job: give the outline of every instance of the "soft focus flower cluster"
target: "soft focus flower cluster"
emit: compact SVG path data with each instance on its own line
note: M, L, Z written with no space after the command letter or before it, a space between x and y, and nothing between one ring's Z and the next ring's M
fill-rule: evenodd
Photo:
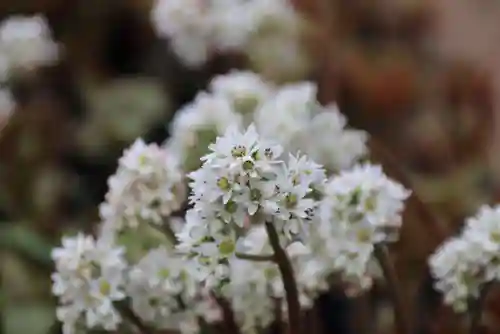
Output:
M202 318L209 322L220 320L220 309L214 305L214 300L196 281L184 259L177 255L171 247L165 246L154 248L147 252L142 259L135 264L131 264L128 260L125 248L118 243L108 223L101 225L100 235L96 241L93 237L79 234L75 237L63 237L62 247L53 250L52 256L56 264L56 272L52 275L54 295L59 296L60 304L57 310L57 317L63 324L63 333L75 333L82 329L103 329L110 331L118 329L123 319L122 312L124 308L129 309L147 324L151 324L160 329L170 329L179 330L183 333L198 333L199 329L198 319Z
M59 48L52 39L50 31L45 18L39 15L33 16L12 16L0 22L0 129L5 125L15 107L15 102L11 92L7 86L7 82L20 70L27 70L31 69L54 62L58 58Z
M171 136L166 144L171 151L178 156L185 170L193 170L200 166L199 158L206 153L206 147L218 136L222 135L229 126L235 124L243 128L254 123L258 132L265 137L281 145L287 153L301 152L317 163L323 165L328 174L342 170L350 167L367 153L366 143L367 137L366 132L346 128L347 121L334 104L323 106L319 104L316 97L317 91L316 85L310 82L302 82L278 87L264 80L257 74L247 71L233 71L228 74L217 76L211 81L208 91L199 93L195 100L178 111L171 125Z
M103 221L110 222L118 230L128 227L136 227L142 223L153 223L161 226L164 218L180 208L184 200L186 190L183 181L183 174L179 169L175 157L170 155L167 151L155 144L147 144L139 138L124 154L120 159L116 173L109 178L108 183L109 190L106 196L106 200L100 205L100 216Z
M184 64L191 67L201 66L217 53L240 52L246 54L256 63L264 62L289 69L304 67L306 61L300 46L300 18L288 0L156 0L152 13L152 20L159 36L169 39L172 49Z
M123 307L128 307L143 323L158 328L172 329L187 333L198 333L201 319L208 324L222 321L224 305L229 306L242 333L253 333L274 323L277 309L282 311L281 319L286 321L288 308L283 279L274 255L278 247L286 253L293 268L302 309L311 307L316 297L333 285L342 284L353 291L364 291L379 274L374 255L375 247L396 240L401 224L401 214L409 191L385 175L380 166L359 162L366 152L364 132L346 129L346 121L335 106L322 107L316 100L316 87L306 82L276 88L251 72L233 72L213 79L209 91L200 93L193 103L180 110L172 125L172 137L163 145L147 144L139 138L120 158L116 172L109 180L109 191L100 207L101 226L96 239L81 235L63 240L63 246L52 253L58 267L54 277L54 293L62 299L58 317L64 324L66 334L78 327L113 329L121 322ZM134 233L133 242L139 243L144 228L164 232L168 243L146 247L138 258L131 255L122 235ZM187 200L188 208L180 224L174 224L174 215ZM95 268L80 278L81 266ZM117 276L108 277L108 269ZM186 182L191 190L187 197ZM93 287L104 280L107 284Z
M54 249L52 254L56 267L56 272L52 275L54 295L58 296L61 304L57 310L57 318L63 322L63 333L73 333L79 328L93 328L98 326L108 330L116 330L122 318L113 303L123 300L126 296L124 292L126 262L124 258L125 251L123 247L117 247L106 235L96 240L92 237L79 234L75 237L65 237L62 241L62 247Z
M0 76L5 78L14 74L17 70L26 69L31 69L36 67L50 64L58 60L59 52L59 46L52 40L51 33L46 20L43 16L38 15L34 16L13 16L0 23Z
M445 303L450 305L457 311L462 312L467 310L469 300L478 298L486 284L500 279L500 206L489 207L484 205L475 216L467 219L465 227L460 236L452 238L442 245L429 260L431 271L436 281L435 287L443 293Z
M202 289L192 272L188 263L171 249L161 247L152 250L145 255L135 266L131 267L126 292L131 297L132 309L145 323L153 324L160 329L178 329L183 333L199 333L198 316L209 322L221 320L221 313L215 302L206 289Z

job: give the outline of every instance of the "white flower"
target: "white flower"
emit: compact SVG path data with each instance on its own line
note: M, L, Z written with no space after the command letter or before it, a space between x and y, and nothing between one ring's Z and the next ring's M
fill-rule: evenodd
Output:
M207 295L202 293L201 287L195 279L189 262L163 247L149 251L131 270L129 274L129 282L127 286L127 292L132 300L132 308L136 314L146 322L152 324L161 329L179 329L184 332L188 332L188 327L193 325L191 320L199 316L204 317L207 311L211 312L215 310L207 310L205 305L208 301ZM210 322L214 320L213 316L208 313ZM218 312L216 305L211 306Z
M109 188L105 202L100 205L100 213L102 220L113 222L117 230L127 227L136 227L142 222L149 222L162 225L164 218L168 216L174 211L179 209L185 198L185 187L183 183L183 177L176 160L168 151L154 144L146 144L139 138L130 148L125 151L123 156L119 161L118 171L108 180Z
M282 45L293 44L290 40L298 44L298 35L296 27L299 18L287 0L274 1L250 0L213 0L209 1L195 0L182 1L178 0L156 0L152 10L151 19L158 35L169 39L174 52L186 66L196 68L201 66L205 63L217 52L246 52L253 40L271 36Z
M213 35L212 34L214 48L222 52L233 51L241 51L247 44L250 36L255 33L258 28L258 18L253 10L255 1L229 0L213 0L209 19L210 19Z
M166 144L167 149L177 156L186 171L190 171L200 167L200 158L208 152L208 145L214 141L218 136L223 134L229 126L239 126L242 121L241 116L233 111L229 100L222 96L218 96L210 95L205 92L198 94L194 101L181 109L177 112L170 126L171 135Z
M187 222L183 230L178 236L180 243L177 248L183 252L193 254L201 265L200 270L204 280L216 285L228 279L229 270L235 259L235 253L245 235L253 226L267 222L272 222L277 230L280 237L285 244L305 230L303 225L312 218L317 202L312 198L314 186L321 187L326 179L322 167L302 157L298 158L290 157L290 168L278 159L282 150L279 146L260 138L254 126L250 125L245 132L241 132L235 127L230 127L222 137L218 137L215 143L209 146L211 152L202 158L203 166L188 176L193 180L190 184L192 191L190 201L194 208L185 215Z
M65 237L62 241L62 248L53 249L52 256L56 266L56 272L52 274L53 285L52 292L58 297L61 304L57 312L58 319L64 323L65 333L71 333L77 327L81 325L87 328L103 328L107 330L115 330L122 319L114 307L113 303L124 299L124 271L127 266L123 257L125 249L114 246L110 239L101 239L95 240L91 237L80 234L75 237Z
M317 89L315 85L311 83L305 82L298 84L292 84L284 86L257 111L255 115L255 122L260 134L267 138L276 140L285 147L290 147L291 142L296 135L307 125L311 117L312 109L316 103L316 95Z
M274 319L276 309L278 302L275 298L282 298L283 287L280 274L277 265L273 262L256 262L236 259L231 263L229 283L224 290L224 295L229 301L242 333L252 333L259 327L265 327L271 324ZM254 255L268 255L273 253L272 249L269 244L266 230L262 225L251 229L242 241L242 253Z
M234 255L237 245L237 240L235 231L229 228L225 222L212 215L204 215L204 211L199 211L192 209L187 212L186 217L186 222L182 230L176 234L179 243L176 247L178 251L191 261L194 270L194 274L200 282L204 282L207 287L214 288L220 288L228 276L228 266Z
M151 17L154 27L159 35L170 39L174 52L189 66L196 67L201 65L208 60L211 46L209 39L211 31L206 13L207 7L204 0L156 0L152 10Z
M210 85L211 92L216 95L220 95L228 99L231 103L234 110L239 113L244 114L253 114L264 102L268 100L273 92L273 87L256 74L248 71L233 71L228 74L216 76L211 82Z
M238 128L231 126L223 136L217 138L215 143L209 145L209 148L212 152L202 157L202 160L216 168L227 168L230 173L243 173L253 170L256 161L255 154L259 151L258 142L259 136L254 126L252 124L245 132L241 133Z
M293 261L298 283L308 296L313 297L320 292L327 290L333 277L339 277L355 291L366 290L371 286L373 278L380 277L381 273L373 255L375 244L391 241L397 236L404 201L410 194L400 185L387 178L378 166L362 165L335 176L322 187L320 205L310 216L308 224L303 225L304 230L299 239L287 249ZM300 160L295 161L295 166L306 166L305 162Z
M482 288L486 283L499 280L500 276L500 258L499 254L500 246L500 206L493 207L485 206L481 207L476 215L467 219L465 227L461 235L447 241L430 257L429 262L432 274L436 280L435 287L444 294L444 301L452 306L457 311L462 312L467 309L467 303L470 298L478 298Z
M375 166L368 164L354 166L351 170L343 171L337 176L333 177L327 185L325 190L327 198L324 202L322 214L324 219L334 221L336 220L345 223L348 229L355 228L353 231L360 242L378 243L397 239L401 222L401 216L405 201L411 194L402 185L386 177L380 166Z
M485 281L482 271L482 257L483 255L480 244L469 242L460 237L450 239L445 243L430 257L429 262L431 273L436 280L435 287L444 294L444 302L453 306L456 311L462 312L467 309L469 298L478 298L481 286Z
M210 45L209 45L207 40L203 33L199 32L186 32L186 33L176 36L171 39L171 44L176 55L183 60L184 63L189 67L198 67L207 62L211 55Z
M7 65L7 73L10 75L14 71L18 69L30 69L37 66L50 64L57 60L59 49L56 43L52 40L49 28L45 18L41 16L36 16L30 17L26 16L13 16L0 24L0 58L3 58Z
M265 81L258 75L248 71L234 71L217 76L210 82L209 91L198 94L194 102L180 109L171 125L171 137L167 143L167 148L177 156L187 171L200 167L199 158L206 153L206 145L225 133L228 128L239 129L254 123L256 130L264 139L273 141L280 146L280 152L284 150L293 154L302 153L318 163L324 165L329 174L351 167L367 154L367 134L363 131L347 129L345 118L334 104L322 107L316 99L317 86L309 81L285 85L279 88Z
M363 131L346 129L346 120L335 105L331 105L326 107L319 113L314 116L297 137L294 142L297 148L308 154L310 158L325 166L329 170L334 172L352 167L359 159L367 154L367 146L366 148L367 134Z

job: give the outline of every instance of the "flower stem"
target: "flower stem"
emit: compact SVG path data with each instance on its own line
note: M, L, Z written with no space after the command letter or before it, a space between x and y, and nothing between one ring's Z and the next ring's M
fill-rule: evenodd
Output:
M274 252L274 259L279 269L282 276L288 309L289 334L299 334L301 329L300 318L301 318L298 291L292 266L287 255L280 245L278 234L272 223L266 222L265 224L270 243Z
M487 283L481 287L479 297L473 300L469 304L469 310L470 322L468 334L477 334L479 331L479 327L481 323L482 314L485 301L488 293L490 289L491 283Z
M410 329L411 329L409 317L406 308L397 275L385 245L375 245L374 253L382 269L384 276L387 281L389 286L390 296L392 300L396 328L399 334L410 334Z
M213 298L214 297L222 311L223 317L224 322L223 323L225 331L225 333L230 334L240 334L240 329L235 319L233 310L232 310L231 306L228 302L228 301L223 298L214 295Z
M170 221L168 219L164 219L163 224L159 225L155 224L150 224L151 228L152 227L166 236L168 240L170 240L174 246L178 244L178 240L175 234L170 225Z
M124 303L118 302L120 303L115 303L115 308L119 311L123 318L128 319L133 326L136 327L140 334L154 334L154 331L145 324L142 321L133 311L126 303Z
M267 262L274 261L275 257L272 255L260 255L250 254L240 253L238 252L234 255L239 259L257 262Z

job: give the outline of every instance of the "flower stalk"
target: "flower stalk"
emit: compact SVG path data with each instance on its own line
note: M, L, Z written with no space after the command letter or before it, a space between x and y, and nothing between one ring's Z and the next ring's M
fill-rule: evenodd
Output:
M274 252L274 259L279 269L282 276L288 309L289 334L299 334L301 326L300 321L301 314L300 313L300 308L298 290L292 266L287 255L280 244L277 232L275 228L271 222L266 222L265 225L269 240Z
M118 302L114 304L116 308L119 311L123 318L129 320L131 324L135 327L140 334L155 334L155 332L145 324L142 321L130 308L126 303Z
M487 283L482 286L479 294L478 298L472 299L469 303L469 314L470 320L468 334L476 334L479 332L479 328L481 324L483 310L486 298L491 287L491 283Z
M272 255L262 255L248 254L236 252L235 255L238 259L246 260L250 261L259 262L267 262L274 261L275 257Z
M411 329L409 317L401 290L400 283L387 249L386 245L375 245L374 254L382 269L385 278L389 286L389 291L393 306L394 317L396 329L399 334L409 334Z

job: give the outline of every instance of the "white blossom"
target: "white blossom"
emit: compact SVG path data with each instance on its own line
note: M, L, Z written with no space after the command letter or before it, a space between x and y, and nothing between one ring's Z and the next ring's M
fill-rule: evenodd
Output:
M234 112L229 101L222 96L216 96L203 92L198 94L194 101L179 110L170 125L171 136L167 141L165 145L168 150L177 156L185 171L190 171L200 167L200 158L208 152L208 145L214 141L216 137L223 134L229 126L239 126L242 121L241 116Z
M179 329L183 333L187 332L197 324L197 317L200 316L211 322L220 318L220 312L214 301L210 299L208 293L203 293L199 284L193 275L191 266L172 250L162 247L149 251L130 271L127 292L131 298L132 310L147 323L154 324L156 328L165 329Z
M209 147L210 152L202 158L203 166L188 175L193 180L190 184L192 191L190 201L193 207L187 214L185 229L178 234L179 243L178 248L181 252L193 254L200 265L199 271L204 281L210 281L210 285L217 286L228 279L232 262L243 235L252 225L273 222L282 238L291 238L303 230L301 225L305 224L315 205L315 201L307 197L311 191L310 185L319 176L325 178L320 167L304 160L292 158L293 163L290 171L279 159L282 149L277 145L261 139L254 126L250 125L246 131L241 132L235 127L231 127Z
M434 286L444 294L444 302L452 306L456 311L461 312L467 310L469 300L479 297L481 290L487 283L499 280L500 266L499 250L500 232L500 206L491 207L483 206L476 215L467 219L463 232L458 236L448 240L430 257L429 262L431 272L436 281Z
M241 114L249 114L252 116L255 111L265 102L269 99L274 92L274 87L268 83L264 81L261 77L254 73L249 71L231 71L229 74L219 75L213 78L210 84L211 92L216 95L220 95L228 99L231 103L233 110Z
M56 271L52 276L53 283L52 292L59 298L60 304L57 310L57 317L63 324L65 334L73 333L78 327L91 328L102 328L108 330L116 330L118 325L121 321L121 316L115 308L113 303L125 299L124 287L125 281L124 272L127 266L123 257L124 249L114 245L110 239L105 238L96 240L90 236L79 234L75 237L65 237L62 241L62 247L53 250L52 257L56 266Z
M224 291L224 295L229 301L242 333L252 333L259 328L265 328L270 325L275 318L276 309L282 302L284 290L280 274L277 266L273 261L265 262L255 262L247 260L237 259L232 262L230 272L229 283ZM251 255L268 255L274 252L269 244L266 232L264 226L258 226L251 229L242 242L242 252Z
M295 146L302 151L307 153L310 158L321 164L331 171L345 170L351 167L362 157L366 156L367 152L366 142L367 140L367 135L364 131L349 129L346 128L347 120L340 112L336 105L325 106L322 111L313 116L307 126L304 126L300 133L294 141ZM335 142L334 146L331 142Z
M97 240L84 235L63 239L63 247L53 251L57 269L53 276L53 292L62 301L56 315L63 322L65 334L73 333L77 328L101 328L113 331L122 320L114 305L126 303L139 319L152 328L179 331L184 334L198 333L200 329L199 318L211 324L222 320L222 301L227 302L242 333L255 333L271 324L279 310L281 320L287 321L288 308L285 287L268 234L271 227L278 235L277 243L289 257L297 285L300 306L304 309L312 307L317 296L339 282L348 287L346 293L366 291L381 274L374 255L375 247L398 239L404 202L411 194L403 186L387 177L380 166L357 163L366 153L366 134L361 131L346 129L346 120L334 105L323 106L316 100L317 86L309 82L300 82L279 87L248 71L234 71L215 77L193 101L179 110L170 127L170 138L161 146L138 139L119 159L117 171L109 180L109 190L100 208L101 223ZM266 34L295 15L293 11L280 16L286 1L255 0L245 1L214 0L210 2L195 1L157 0L153 16L159 31L175 43L189 43L188 35L209 35L211 43L217 40L219 51L241 46L247 34ZM458 246L447 247L432 260L431 266L448 300L457 303L478 292L483 281L497 279L500 229L497 223L500 210L485 208L477 217L470 220ZM168 240L155 234L155 241L128 253L130 266L124 260L125 249L115 245L115 238L124 236L123 229L139 234L150 222L159 234L166 223L176 236ZM457 261L465 251L478 279L464 288L457 283L471 269ZM170 216L184 204L189 206L183 218ZM242 7L258 16L236 18ZM234 32L224 31L223 26L237 21ZM204 48L210 53L215 46L211 45ZM186 197L186 182L191 194ZM123 238L125 244L136 241Z
M316 98L317 86L309 81L285 85L280 87L265 81L258 75L248 71L232 71L226 74L217 76L210 82L208 91L199 93L194 101L179 110L171 125L171 136L166 144L170 151L174 152L186 170L194 170L200 166L199 158L207 152L206 147L218 136L223 135L229 126L241 129L253 123L258 133L267 140L271 140L283 147L286 152L294 154L301 153L325 167L326 171L331 174L351 167L367 154L367 134L363 131L346 128L346 119L334 104L326 106L320 105Z
M51 34L46 20L43 16L37 15L35 16L13 16L0 23L0 59L0 63L4 62L5 73L10 76L12 72L21 69L30 69L38 66L51 64L58 59L59 47L52 39Z
M307 226L307 231L298 242L289 246L297 276L297 280L304 291L314 298L319 292L327 290L329 285L340 278L353 291L365 290L371 286L372 280L381 274L373 254L376 244L394 241L398 236L403 205L410 193L402 186L384 175L380 167L369 165L360 165L332 177L318 192L318 196L322 198L317 209L311 217L311 221Z
M160 37L169 37L174 52L189 66L194 67L200 66L209 59L210 49L210 39L211 29L209 25L209 21L206 15L207 8L206 1L200 0L156 0L151 14L153 25Z
M317 87L313 84L305 81L304 83L292 84L281 87L255 114L255 123L261 134L266 137L277 140L280 144L287 148L291 148L291 144L293 140L308 123L311 117L316 97Z
M264 0L213 0L209 1L195 0L156 0L151 13L151 19L158 35L169 40L173 51L187 67L198 68L211 59L214 54L230 52L246 52L253 41L265 37L274 36L276 41L280 44L298 44L298 34L290 34L291 30L295 31L299 17L287 0L272 1Z
M120 159L117 172L108 179L109 190L106 196L106 201L100 205L100 213L102 220L113 222L117 230L127 227L136 227L142 222L158 224L162 224L164 218L169 216L174 211L179 209L185 198L185 187L183 183L183 177L175 157L166 150L155 144L147 144L139 138L124 154Z

